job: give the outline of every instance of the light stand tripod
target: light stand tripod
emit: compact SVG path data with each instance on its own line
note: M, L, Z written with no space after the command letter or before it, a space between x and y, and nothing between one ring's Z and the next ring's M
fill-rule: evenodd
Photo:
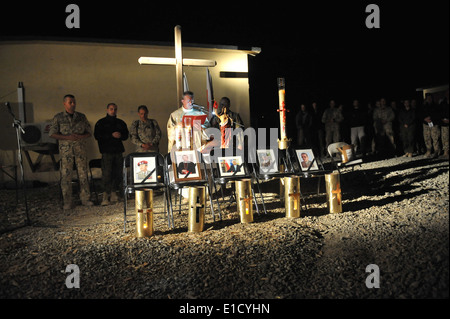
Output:
M21 170L21 179L23 186L24 197L25 201L26 219L26 225L30 225L31 223L30 221L28 208L26 192L26 185L24 177L24 172L22 154L19 131L20 131L24 134L26 133L25 132L21 124L21 121L17 119L11 109L9 102L6 102L5 105L7 107L9 112L13 118L13 125L12 125L16 130L16 134L18 149L18 159Z

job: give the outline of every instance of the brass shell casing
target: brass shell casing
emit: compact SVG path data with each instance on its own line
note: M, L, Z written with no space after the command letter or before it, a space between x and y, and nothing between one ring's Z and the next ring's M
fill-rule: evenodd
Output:
M327 195L327 205L330 213L342 213L342 194L340 184L340 175L337 173L325 174L325 184Z
M152 236L154 232L153 211L153 190L149 189L144 189L140 190L135 190L135 199L136 221L136 236L139 238Z
M286 218L299 218L301 209L300 202L301 202L300 193L300 178L295 176L290 177L284 177L284 184L285 192L284 197L286 213Z
M279 138L278 141L278 147L280 150L284 150L289 148L290 144L292 141L292 139L288 139L287 138L280 140Z
M252 200L253 200L252 194L251 183L251 179L245 179L241 180L235 181L237 205L241 223L253 223L253 204Z
M206 199L206 192L205 187L189 187L189 203L188 226L188 232L198 233L203 231L205 219Z

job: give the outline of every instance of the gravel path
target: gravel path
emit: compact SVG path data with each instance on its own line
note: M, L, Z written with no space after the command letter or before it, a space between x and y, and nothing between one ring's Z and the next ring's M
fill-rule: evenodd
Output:
M28 196L32 226L14 228L25 219L22 197L16 209L14 190L0 190L0 298L128 298L179 299L183 298L220 299L374 298L449 298L449 162L441 159L430 160L420 156L412 158L398 158L367 163L344 175L342 182L344 212L340 214L328 214L324 194L314 195L315 180L301 181L302 190L306 195L308 208L299 219L286 219L284 208L276 198L277 181L264 183L268 214L255 215L255 223L240 225L235 203L222 206L223 221L213 222L208 210L204 232L197 234L187 233L187 212L175 213L175 230L170 230L161 208L155 212L155 235L149 238L136 238L134 233L133 198L129 200L127 233L123 233L123 204L85 208L79 206L70 213L63 213L57 185L29 189ZM80 270L80 289L68 289L65 284L68 275L65 271L68 264L76 264ZM380 273L379 288L367 289L366 278L372 274L365 269L370 264L377 265ZM162 204L162 196L155 196L155 203Z

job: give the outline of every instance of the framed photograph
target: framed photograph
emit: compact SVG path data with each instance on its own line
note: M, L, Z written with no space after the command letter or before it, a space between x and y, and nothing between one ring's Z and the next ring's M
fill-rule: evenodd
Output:
M247 175L245 173L244 162L241 156L231 156L227 157L219 157L217 158L217 162L219 169L220 177L226 177L243 176Z
M203 180L201 169L200 170L199 158L196 150L185 150L183 151L174 151L172 154L172 166L175 178L175 182L189 181L196 180Z
M278 173L278 166L277 159L275 156L274 150L270 149L265 149L261 150L257 150L257 156L261 175L262 174Z
M131 173L133 184L144 184L157 183L156 160L156 158L151 156L134 156L130 158L131 165Z
M299 165L302 171L308 171L319 170L319 168L315 159L314 153L313 153L312 149L301 149L296 151L297 158L299 162Z

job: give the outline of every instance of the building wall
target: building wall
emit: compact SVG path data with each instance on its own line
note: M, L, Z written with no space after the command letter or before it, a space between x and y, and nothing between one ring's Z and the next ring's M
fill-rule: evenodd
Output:
M132 121L137 119L137 107L143 104L149 106L149 117L157 120L163 132L160 147L160 153L167 153L167 141L166 126L170 113L182 105L176 98L175 66L144 66L137 63L140 56L165 57L174 57L174 47L169 46L63 42L23 41L0 43L0 65L2 72L0 79L1 96L12 93L1 99L2 106L8 100L17 116L17 90L18 82L23 82L25 91L26 113L26 122L37 122L50 121L56 113L63 111L62 97L66 94L74 94L77 101L77 111L85 113L93 129L97 120L105 116L107 103L113 102L118 105L118 117L122 119L130 126ZM183 47L183 57L216 60L217 66L209 69L212 77L215 98L218 102L222 96L227 96L231 99L232 109L240 113L246 125L250 125L249 96L248 79L230 78L219 78L220 71L248 72L247 53L242 51L227 49L212 49ZM0 112L0 134L9 137L9 142L0 140L1 157L0 161L5 165L17 162L15 132L11 125L11 118L3 108ZM206 106L206 67L184 67L190 90L195 93L195 103ZM59 173L51 172L32 173L29 165L25 162L25 176L27 180L40 180L45 181L59 179ZM88 142L89 159L100 158L97 144L93 137ZM126 153L132 152L134 148L129 139L125 143ZM51 160L44 155L43 163ZM31 153L33 160L39 155Z

